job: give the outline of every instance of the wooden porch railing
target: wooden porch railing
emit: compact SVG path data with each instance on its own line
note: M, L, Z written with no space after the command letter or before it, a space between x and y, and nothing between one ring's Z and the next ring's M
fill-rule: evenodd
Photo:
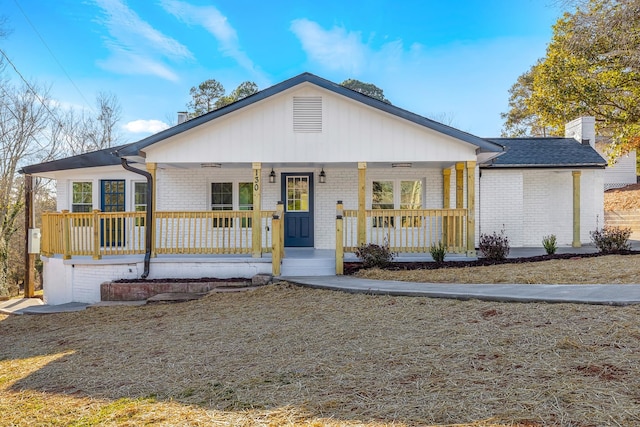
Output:
M252 211L245 210L243 211L208 211L186 212L156 212L156 253L161 254L248 254L252 253ZM263 254L272 251L272 218L275 211L261 211L262 242L261 246Z
M381 244L388 243L392 251L403 253L420 253L429 252L430 246L442 241L450 253L462 253L466 251L466 226L467 209L384 209L382 210L369 210L365 211L366 221L366 243L372 243ZM345 252L355 252L359 245L358 241L357 210L344 210L342 215L343 239L343 248Z
M73 256L89 255L97 259L105 255L118 255L141 254L145 253L145 212L112 212L72 213L65 211L58 213L43 213L41 252L46 255L61 254L67 259ZM252 211L204 211L200 212L156 212L156 237L155 248L157 254L250 254L252 250ZM261 211L262 243L261 252L267 253L272 251L272 218L275 211Z

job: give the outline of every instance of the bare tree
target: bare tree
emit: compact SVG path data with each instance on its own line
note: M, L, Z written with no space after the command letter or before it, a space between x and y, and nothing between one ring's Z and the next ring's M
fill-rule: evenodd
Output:
M0 296L6 296L8 292L8 282L10 270L9 256L12 236L21 228L21 222L18 220L23 207L23 197L24 185L17 173L19 165L25 162L50 158L56 147L49 132L52 117L51 110L47 105L48 99L48 91L29 85L18 88L11 86L5 81L0 81L0 245Z
M101 92L96 97L97 114L95 116L83 110L79 114L74 110L68 110L60 115L58 119L60 129L51 131L56 133L56 137L65 142L70 152L74 155L102 149L116 145L121 137L117 131L117 125L121 117L121 108L117 98L113 93Z

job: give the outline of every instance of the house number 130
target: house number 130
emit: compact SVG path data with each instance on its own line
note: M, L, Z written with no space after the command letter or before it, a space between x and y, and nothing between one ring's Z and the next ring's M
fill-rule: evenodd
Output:
M255 171L254 187L254 191L258 191L259 190L259 186L260 180L259 172L260 171L256 170Z

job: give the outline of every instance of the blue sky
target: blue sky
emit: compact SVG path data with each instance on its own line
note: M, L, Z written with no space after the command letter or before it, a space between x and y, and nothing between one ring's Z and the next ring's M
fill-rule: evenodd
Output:
M122 107L122 142L133 142L174 123L189 100L189 88L213 77L229 92L245 80L255 81L261 90L306 71L338 83L353 78L378 85L394 105L446 123L482 137L499 136L502 125L500 113L507 110L508 89L538 58L543 57L552 32L551 27L563 11L552 0L415 0L320 1L192 0L0 0L0 15L6 16L11 35L0 42L0 46L25 78L51 86L51 93L62 105L92 109L98 91L114 92ZM17 83L18 75L10 68L4 73Z

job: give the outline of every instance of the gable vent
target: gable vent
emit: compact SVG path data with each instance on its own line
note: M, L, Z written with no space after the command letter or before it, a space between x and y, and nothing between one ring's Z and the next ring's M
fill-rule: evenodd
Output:
M322 97L318 96L311 97L293 97L293 128L294 132L316 133L322 132Z

